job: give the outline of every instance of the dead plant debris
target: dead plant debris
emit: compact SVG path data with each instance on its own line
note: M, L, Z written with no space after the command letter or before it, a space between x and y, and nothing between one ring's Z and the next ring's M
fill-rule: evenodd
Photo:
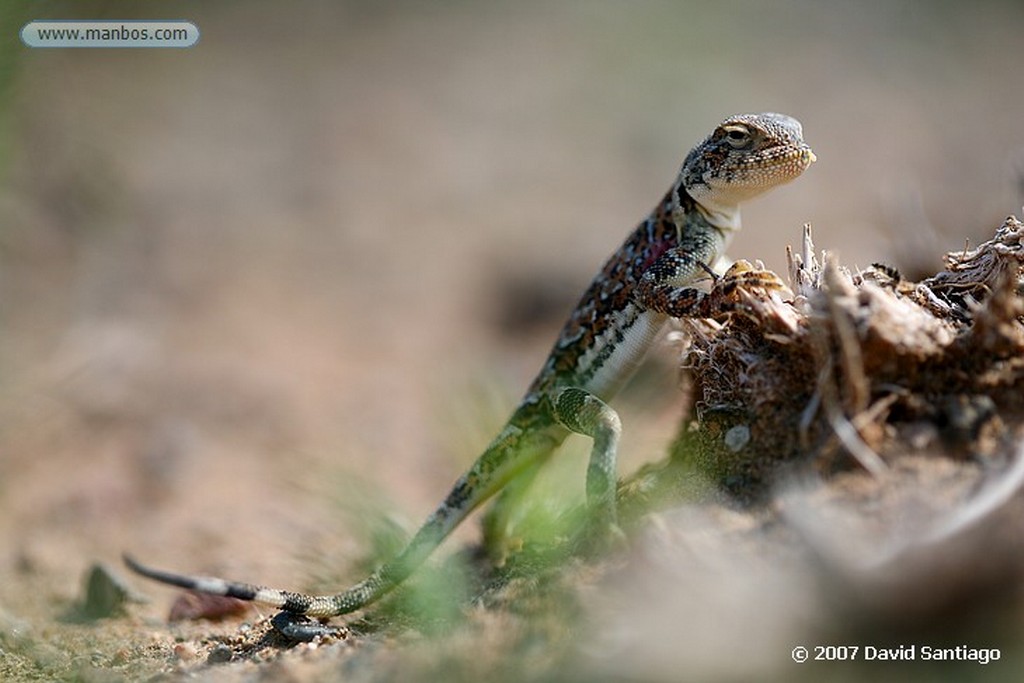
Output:
M899 455L926 449L955 458L995 458L1011 445L1024 408L1024 275L1024 225L1011 215L989 240L975 248L951 252L945 258L945 269L918 283L906 282L895 269L879 264L854 273L826 253L816 257L808 226L800 255L789 250L791 297L745 295L744 305L723 320L684 320L683 364L691 377L692 409L673 457L747 501L762 496L781 470L806 462L825 474L856 466L878 475ZM736 439L739 430L750 437Z

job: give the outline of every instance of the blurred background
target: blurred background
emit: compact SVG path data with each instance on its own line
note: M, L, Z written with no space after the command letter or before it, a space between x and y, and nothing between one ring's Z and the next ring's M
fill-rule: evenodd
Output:
M1024 7L1017 1L738 2L722 1L364 2L5 2L0 19L0 604L33 620L76 596L80 573L94 559L114 561L126 547L157 563L294 585L310 555L343 568L360 549L338 508L357 509L369 490L409 528L429 512L491 434L539 367L563 318L600 263L665 192L687 150L730 113L773 110L798 117L819 160L799 181L749 205L731 254L784 270L786 245L799 243L802 223L812 222L816 242L852 266L884 260L911 276L937 267L942 252L983 240L1024 202ZM186 19L200 27L200 43L186 50L30 50L17 39L21 25L39 18ZM681 416L673 354L663 350L622 406L627 432L621 472L662 456Z

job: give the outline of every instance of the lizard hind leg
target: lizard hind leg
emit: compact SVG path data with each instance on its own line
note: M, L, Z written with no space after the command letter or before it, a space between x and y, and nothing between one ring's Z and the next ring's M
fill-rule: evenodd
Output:
M545 460L538 459L511 480L499 494L484 515L482 520L483 538L483 545L493 564L499 567L504 565L511 551L517 550L522 542L522 538L517 538L514 530L518 522L531 487Z
M587 502L596 523L613 533L617 530L617 519L615 494L617 481L616 472L617 449L621 431L621 423L617 412L595 395L579 387L570 387L560 391L555 398L555 414L560 423L570 430L594 439L587 470L586 483Z

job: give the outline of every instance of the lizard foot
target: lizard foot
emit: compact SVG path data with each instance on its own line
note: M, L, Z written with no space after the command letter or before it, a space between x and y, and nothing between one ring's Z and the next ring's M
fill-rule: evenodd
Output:
M603 556L627 550L629 546L629 540L626 534L615 520L603 514L592 514L579 531L575 539L575 552L585 557Z
M742 259L735 262L721 277L717 278L711 290L703 303L705 317L712 317L735 310L742 302L743 292L760 292L767 294L773 291L787 290L787 286L775 273L762 267L756 267L748 261Z

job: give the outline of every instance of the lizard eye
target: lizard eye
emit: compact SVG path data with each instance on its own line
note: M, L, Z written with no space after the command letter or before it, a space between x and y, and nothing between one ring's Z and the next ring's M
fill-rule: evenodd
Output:
M744 126L730 126L723 129L725 133L724 136L729 145L736 149L740 149L749 146L752 141L752 137L750 131Z

